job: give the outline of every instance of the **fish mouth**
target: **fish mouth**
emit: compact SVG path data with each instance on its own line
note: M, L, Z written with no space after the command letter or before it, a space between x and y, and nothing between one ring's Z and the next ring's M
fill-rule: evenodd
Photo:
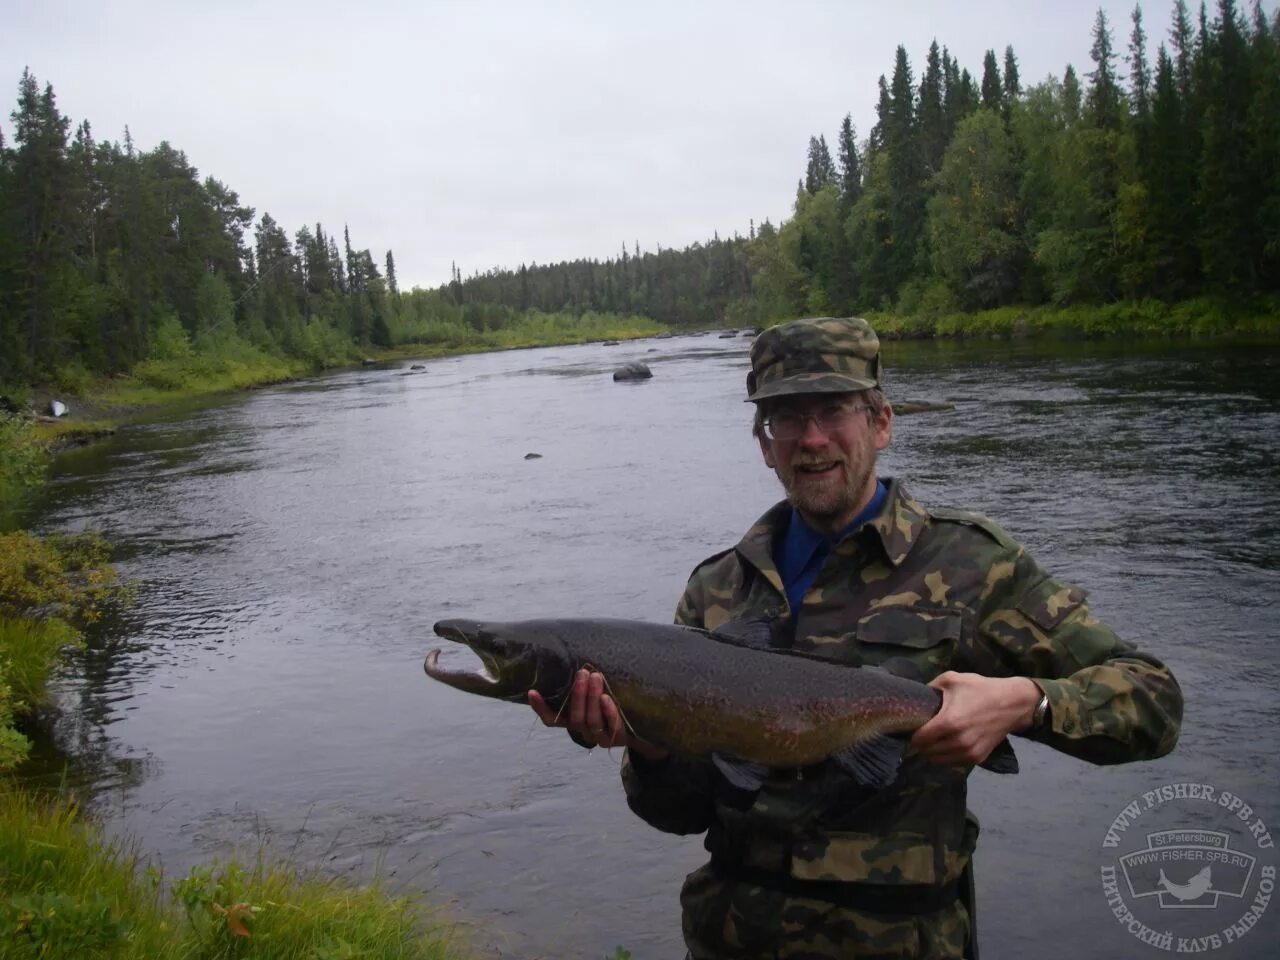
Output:
M504 695L500 666L497 659L484 651L475 649L466 631L454 623L447 621L435 624L434 633L444 638L466 646L482 661L479 670L451 670L441 667L438 662L441 648L429 650L424 662L424 671L431 678L462 691L491 696Z

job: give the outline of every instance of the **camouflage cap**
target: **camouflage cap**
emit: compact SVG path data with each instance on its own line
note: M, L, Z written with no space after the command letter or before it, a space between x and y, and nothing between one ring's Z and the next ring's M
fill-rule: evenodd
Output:
M752 369L747 376L748 402L757 402L778 396L815 393L840 393L867 390L880 384L879 341L869 324L861 318L839 318L821 317L795 320L769 328L755 339L750 354Z

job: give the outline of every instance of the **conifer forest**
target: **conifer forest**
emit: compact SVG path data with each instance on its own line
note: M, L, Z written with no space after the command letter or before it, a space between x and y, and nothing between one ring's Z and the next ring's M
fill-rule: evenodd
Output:
M77 123L60 112L52 84L24 71L9 124L0 123L0 384L121 373L150 358L245 348L330 366L374 347L443 342L457 332L500 329L535 314L642 316L678 328L757 325L794 316L888 311L908 315L1026 305L1104 305L1124 301L1259 303L1272 312L1280 294L1280 15L1222 0L1194 11L1176 0L1170 35L1152 49L1138 6L1125 26L1095 16L1089 62L1036 82L1021 76L1015 48L988 51L981 66L963 66L937 41L915 61L901 45L879 82L875 125L861 137L847 114L830 142L824 132L797 146L798 180L792 217L778 224L752 221L747 235L719 236L683 249L643 250L624 243L615 257L462 272L436 289L400 289L393 251L375 253L352 243L359 224L281 224L212 175L201 175L174 144L139 150L126 129L118 140L98 139L86 118Z

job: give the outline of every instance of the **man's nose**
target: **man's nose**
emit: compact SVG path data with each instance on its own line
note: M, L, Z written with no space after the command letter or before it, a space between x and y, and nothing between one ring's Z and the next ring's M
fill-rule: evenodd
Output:
M798 439L801 445L815 446L825 444L828 438L826 433L819 424L817 415L804 415L802 432Z

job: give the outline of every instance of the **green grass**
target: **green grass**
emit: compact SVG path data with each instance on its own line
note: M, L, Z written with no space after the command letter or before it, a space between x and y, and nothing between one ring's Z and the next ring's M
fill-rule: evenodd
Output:
M145 866L133 848L104 839L99 829L66 800L44 800L31 793L0 785L0 956L17 960L132 960L138 958L174 958L178 960L221 960L240 957L267 960L338 960L393 958L404 960L458 960L469 955L452 918L381 891L376 884L358 888L338 879L306 874L290 864L273 863L263 858L251 865L234 862L196 869L172 883L153 867Z
M1280 336L1280 302L1264 298L1243 304L1233 304L1205 297L1173 304L1152 300L1128 301L1094 306L1035 307L1013 306L972 313L941 312L904 315L891 313L867 315L878 334L887 338L936 337L940 338L991 337L1101 338L1122 337L1152 339L1172 337L1220 337L1275 338Z

